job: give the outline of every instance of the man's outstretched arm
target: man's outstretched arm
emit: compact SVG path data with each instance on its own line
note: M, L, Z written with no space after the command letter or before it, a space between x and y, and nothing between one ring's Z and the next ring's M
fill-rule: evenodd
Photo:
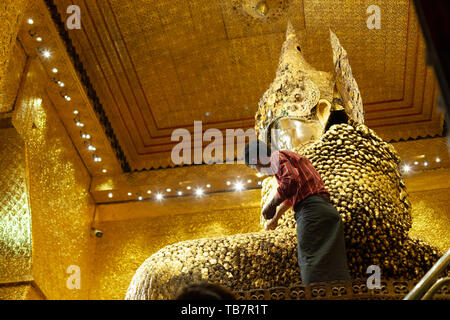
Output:
M265 224L265 229L268 230L275 230L278 225L278 221L290 207L290 205L285 202L283 202L278 208L274 217L269 221Z
M275 195L267 205L263 208L262 213L263 217L266 219L270 219L274 217L276 213L276 210L279 205L283 203L284 200Z

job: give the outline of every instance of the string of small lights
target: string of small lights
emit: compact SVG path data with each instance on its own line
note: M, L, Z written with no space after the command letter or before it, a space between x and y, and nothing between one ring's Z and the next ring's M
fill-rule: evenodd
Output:
M73 120L75 125L75 126L81 129L80 134L84 144L88 151L92 152L92 158L94 162L98 163L102 162L102 158L99 155L97 149L93 144L91 140L92 136L86 131L85 126L81 118L81 112L75 108L73 112L74 116ZM51 59L53 54L51 50L46 46L43 37L35 32L33 28L29 30L29 35L36 40L39 44L37 49L41 56L46 59ZM53 66L51 69L51 73L54 75L52 79L55 83L55 84L61 88L65 88L66 84L61 80L60 72L57 67ZM59 93L67 102L71 102L72 98L69 93L64 91L60 91ZM29 25L35 25L35 20L30 17L26 20ZM107 168L102 168L102 173L107 173ZM112 192L107 197L112 198L113 197Z
M182 189L178 188L167 188L165 192L159 191L153 194L152 190L147 190L147 195L148 196L144 197L145 192L137 193L127 192L128 197L132 200L150 200L163 201L167 197L172 197L193 196L197 198L201 198L209 194L221 192L227 192L231 191L238 192L254 189L254 187L247 187L245 182L241 180L237 180L233 182L227 180L225 184L231 188L227 190L214 191L208 192L208 188L209 189L213 188L211 184L207 184L203 187L199 186L194 188L190 185L183 187ZM114 198L114 192L108 192L108 198ZM263 182L261 180L255 180L259 188ZM248 178L247 183L251 185L252 180Z

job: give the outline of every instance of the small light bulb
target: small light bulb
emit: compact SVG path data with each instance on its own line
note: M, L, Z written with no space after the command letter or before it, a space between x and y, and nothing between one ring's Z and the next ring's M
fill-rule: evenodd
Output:
M62 81L58 81L58 83L60 87L64 87L65 85Z
M182 195L182 191L178 191L177 193L179 197L180 196Z
M86 134L85 137L88 141L91 137L89 134Z
M138 200L140 201L144 199L143 198L142 196L138 196Z
M42 40L42 38L41 37L37 37L36 40L37 42L41 42Z
M244 185L241 181L237 181L234 186L235 190L238 191L242 191L244 189Z
M420 162L416 161L415 160L414 165L418 165L419 163Z
M261 185L261 181L258 181L258 185Z
M102 171L103 173L107 173L107 169L103 169Z
M209 188L212 186L209 184L207 184L206 187Z
M94 146L90 145L88 147L89 150L93 151L97 150L96 149Z
M147 193L150 194L153 192L150 190L148 190Z
M226 185L230 186L228 185L231 185L231 183L232 182L228 181L227 180Z
M251 183L253 181L249 179L248 178L247 183Z
M424 166L428 166L428 162L424 162Z
M78 110L74 110L73 112L76 116L79 112Z
M263 176L262 174L258 172L257 174L256 172L256 176L259 178Z
M58 69L57 68L53 68L52 71L54 73L58 73Z
M439 157L437 157L435 161L438 163L441 161Z
M406 163L403 167L403 171L407 173L411 170L411 167L408 165Z
M186 188L187 190L191 190L191 186L187 186Z
M110 192L108 195L109 198L112 198L113 196L112 192L111 194Z
M198 197L200 197L204 194L204 190L201 188L197 188L195 191L195 195Z
M34 24L34 20L32 18L28 18L27 22L29 22L27 23L31 25Z
M171 190L172 189L168 188L167 187L166 192L170 193L168 192L171 192Z
M67 101L71 101L71 97L67 95L64 96L64 97Z
M156 199L160 201L163 199L163 195L160 193L159 192L156 196Z
M47 58L51 57L51 52L48 50L44 50L42 53L45 58Z
M128 192L128 196L132 196L132 193L130 192Z

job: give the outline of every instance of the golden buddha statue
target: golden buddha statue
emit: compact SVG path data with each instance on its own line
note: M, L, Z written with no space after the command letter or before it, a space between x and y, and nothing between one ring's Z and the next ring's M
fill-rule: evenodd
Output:
M408 233L411 226L411 207L398 165L400 160L392 146L378 137L374 131L365 126L362 100L348 61L347 54L334 33L330 32L335 74L316 70L304 60L293 26L289 22L275 79L261 99L255 119L258 138L267 142L275 149L289 149L308 157L321 176L331 196L331 200L343 219L348 261L352 278L367 278L366 269L371 265L378 265L381 269L381 276L384 282L390 279L417 279L424 275L441 254L437 249L420 241L409 238ZM288 287L302 284L297 259L297 245L295 223L292 212L285 215L275 230L228 236L185 241L164 247L146 260L136 272L128 288L126 299L173 299L181 288L194 282L207 281L222 285L234 291ZM276 189L275 178L266 178L263 183L262 194L262 207ZM344 115L345 121L337 121L335 115Z

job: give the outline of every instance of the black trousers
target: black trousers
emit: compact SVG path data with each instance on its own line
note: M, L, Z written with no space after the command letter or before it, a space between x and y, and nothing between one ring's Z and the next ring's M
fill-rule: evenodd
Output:
M329 282L337 280L350 280L350 276L348 268L345 246L342 220L338 212L328 199L320 195L311 195L298 204L295 208L295 218L297 222L298 252L298 261L300 268L302 283L306 285L316 282Z

